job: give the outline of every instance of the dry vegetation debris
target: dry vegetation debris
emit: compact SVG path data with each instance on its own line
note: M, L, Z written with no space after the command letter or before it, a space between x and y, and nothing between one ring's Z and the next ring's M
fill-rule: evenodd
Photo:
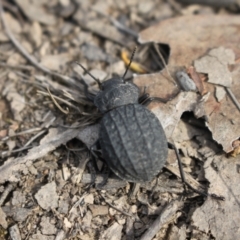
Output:
M158 239L239 239L239 225L240 207L238 197L240 193L239 184L239 168L240 106L239 61L240 55L239 38L240 30L239 1L213 1L176 0L126 1L40 0L36 1L24 0L1 0L0 5L1 26L0 31L0 199L0 239L56 240L71 239L90 240L94 239L139 240ZM107 183L103 184L108 174L102 162L97 163L103 171L97 173L92 165L89 149L98 137L100 114L86 98L83 81L87 83L92 93L98 91L96 84L74 61L80 62L93 75L103 81L115 74L123 75L131 51L137 43L139 47L132 68L125 77L131 78L134 71L133 81L144 91L155 97L171 98L166 104L153 102L148 106L160 120L170 141L174 141L180 152L187 181L197 189L225 197L225 201L202 197L190 191L186 196L182 185L174 151L170 149L166 167L152 182L142 184L138 190L133 185L118 178L110 173ZM200 5L181 5L180 2L197 3L207 3L211 6ZM95 175L95 184L91 183Z

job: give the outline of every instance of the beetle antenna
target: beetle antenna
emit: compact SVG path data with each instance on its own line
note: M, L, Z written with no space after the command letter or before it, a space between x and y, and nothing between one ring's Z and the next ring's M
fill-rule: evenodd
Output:
M100 80L93 76L82 64L76 61L75 63L81 67L84 71L96 81L99 86L100 90L102 87Z
M122 77L124 79L128 71L133 60L133 58L135 54L137 47L136 45L133 51L128 65L125 71L125 72Z

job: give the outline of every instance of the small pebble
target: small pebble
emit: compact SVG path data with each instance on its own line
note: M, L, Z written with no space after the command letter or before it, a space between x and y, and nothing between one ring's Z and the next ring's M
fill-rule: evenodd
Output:
M191 78L186 73L182 71L178 71L176 74L177 79L181 87L184 91L197 91L197 88L195 84Z

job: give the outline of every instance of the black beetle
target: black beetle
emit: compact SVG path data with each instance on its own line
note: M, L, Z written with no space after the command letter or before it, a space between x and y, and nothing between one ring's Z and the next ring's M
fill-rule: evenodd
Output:
M113 78L104 82L102 85L102 90L95 96L94 103L104 115L101 121L99 141L103 157L112 171L121 178L130 182L144 182L152 180L160 171L163 167L166 161L168 152L167 141L164 131L157 117L146 108L138 103L139 95L139 88L134 84L129 82L125 82L124 79L119 77L120 78Z
M129 65L124 73L123 77L115 77L105 81L102 83L88 72L99 84L100 90L94 97L90 97L94 104L103 115L100 126L99 144L102 152L102 157L112 171L119 177L124 180L137 183L151 181L162 169L166 161L168 153L168 149L167 140L162 126L157 117L144 106L139 103L139 101L146 103L149 95L145 95L140 98L140 92L138 87L134 83L123 80L131 63L135 51L134 50ZM86 69L82 65L78 63L85 71Z
M79 63L78 64L98 83L100 90L95 96L89 95L87 84L84 83L87 97L90 99L103 115L100 126L100 134L99 139L91 151L94 157L99 158L95 151L96 146L100 146L102 157L110 169L120 178L129 182L140 183L150 181L160 172L166 163L168 152L168 146L172 147L176 153L179 165L182 181L183 183L194 191L204 196L211 196L218 199L223 200L223 197L219 197L214 194L210 194L202 192L192 187L185 179L178 151L174 144L168 143L165 133L161 124L157 117L144 106L153 100L157 100L163 102L167 101L163 99L154 97L150 98L147 93L140 97L140 92L138 87L132 83L124 80L126 74L130 66L136 49L135 49L132 55L123 77L114 77L102 83L91 74ZM178 91L174 96L180 92Z

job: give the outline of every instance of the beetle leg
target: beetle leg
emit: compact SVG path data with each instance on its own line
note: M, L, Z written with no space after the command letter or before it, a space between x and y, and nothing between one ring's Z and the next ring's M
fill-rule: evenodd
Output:
M90 189L95 184L96 178L96 170L94 166L93 167L93 163L91 160L89 163L88 161L88 166L90 170L91 178L91 180L89 184L86 188L86 189Z
M89 101L94 102L94 99L96 95L92 93L88 90L89 87L87 83L83 80L81 80L82 83L84 87L84 93L86 97Z
M145 106L149 105L152 101L156 101L164 103L166 103L168 100L162 98L156 97L149 97L151 96L147 93L146 93L139 98L139 103Z
M173 149L175 152L177 157L179 169L182 181L184 188L185 192L186 190L186 186L188 187L195 192L205 197L207 197L209 196L218 200L224 200L224 197L222 196L218 196L215 194L211 194L204 192L201 191L195 188L190 184L187 182L185 177L182 165L180 158L180 156L178 150L174 144L168 142L168 147Z
M141 104L145 106L148 106L152 101L156 101L164 103L166 103L174 98L179 94L181 90L179 89L178 91L168 98L164 99L165 98L155 97L149 97L151 96L147 93L145 93L145 89L144 88L144 93L141 97L140 96L138 101L139 103L140 104Z
M101 183L97 184L96 188L98 189L102 189L106 184L108 180L110 174L110 170L107 166L107 170L103 180Z
M92 157L93 155L92 160L93 160L92 162L96 171L100 171L98 167L97 162L98 159L104 163L105 163L106 168L103 169L107 172L105 173L107 173L102 182L103 183L97 184L99 185L95 187L101 189L107 182L110 172L108 166L102 157L100 145L99 140L95 142L95 144L90 147L90 150ZM96 178L96 174L95 177L93 179L93 183L94 185ZM106 169L107 167L107 171Z
M97 161L98 159L102 160L101 155L100 145L98 139L90 148L90 152L92 156L93 164L96 170L96 171L100 171L97 165Z

